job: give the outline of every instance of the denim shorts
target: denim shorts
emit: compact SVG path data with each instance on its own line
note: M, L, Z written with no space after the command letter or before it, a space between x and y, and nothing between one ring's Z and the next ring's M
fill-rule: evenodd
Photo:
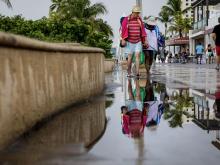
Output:
M133 43L127 42L126 45L125 50L125 54L130 55L135 54L133 53L138 53L142 51L142 42L141 41L137 43Z
M129 100L126 101L126 105L128 108L128 112L134 110L134 109L138 109L140 111L144 110L143 109L143 105L141 101Z

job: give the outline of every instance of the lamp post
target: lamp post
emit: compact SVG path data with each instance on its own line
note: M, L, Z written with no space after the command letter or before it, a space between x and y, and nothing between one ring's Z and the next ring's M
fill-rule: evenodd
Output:
M206 0L206 26L208 26L209 14L209 0Z
M143 12L142 11L142 0L136 0L136 5L140 7L141 9L141 16Z
M136 0L136 5L141 7L142 5L142 0Z

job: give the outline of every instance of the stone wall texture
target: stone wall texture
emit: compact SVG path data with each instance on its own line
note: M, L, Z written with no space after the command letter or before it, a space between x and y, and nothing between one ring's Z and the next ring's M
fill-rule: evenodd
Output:
M0 33L0 149L6 146L11 142L42 119L74 103L82 101L99 94L103 91L104 83L104 61L103 50L101 49L85 47L77 44L55 44L38 41L10 34Z
M34 129L29 133L27 134L17 142L9 147L4 153L0 154L0 164L17 164L22 165L43 164L47 164L46 162L56 161L56 158L65 155L78 156L81 154L83 154L95 144L103 134L105 130L106 126L105 105L105 97L97 97L84 104L77 105L56 116L45 124L40 127L41 128Z
M114 60L108 59L106 59L104 63L104 71L105 73L112 72L114 68L115 62L114 64Z

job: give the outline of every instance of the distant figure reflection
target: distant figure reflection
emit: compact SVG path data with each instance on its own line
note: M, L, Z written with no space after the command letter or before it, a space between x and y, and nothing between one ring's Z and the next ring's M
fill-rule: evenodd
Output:
M213 107L215 115L216 123L216 128L218 129L215 129L216 133L216 140L213 140L212 143L216 148L220 150L220 130L219 132L220 128L220 89L218 88L215 93L215 101Z
M215 96L215 101L213 107L215 113L215 117L218 119L220 119L220 89L218 89L217 91L216 89Z

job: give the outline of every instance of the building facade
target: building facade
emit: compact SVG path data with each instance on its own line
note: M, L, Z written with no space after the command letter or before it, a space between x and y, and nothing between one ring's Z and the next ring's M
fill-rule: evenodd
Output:
M198 43L202 43L204 47L207 47L208 44L212 44L214 47L214 43L212 39L210 34L212 33L214 26L218 24L218 17L220 17L220 0L194 0L196 1L192 3L193 17L193 29L189 31L190 49L190 53L195 55L195 48Z
M168 46L169 51L174 55L179 53L183 47L186 49L190 48L189 47L189 36L188 34L184 34L184 36L180 38L178 33L168 32L169 40L166 41L166 46ZM184 11L183 17L186 18L193 18L193 10L189 7L191 7L191 4L196 0L181 0L182 4L181 5L181 10Z
M182 0L182 8L181 6L182 10L188 9L187 8L191 7L191 4L196 0ZM192 18L193 16L193 10L191 9L189 9L185 11L184 16L184 17L188 18Z

